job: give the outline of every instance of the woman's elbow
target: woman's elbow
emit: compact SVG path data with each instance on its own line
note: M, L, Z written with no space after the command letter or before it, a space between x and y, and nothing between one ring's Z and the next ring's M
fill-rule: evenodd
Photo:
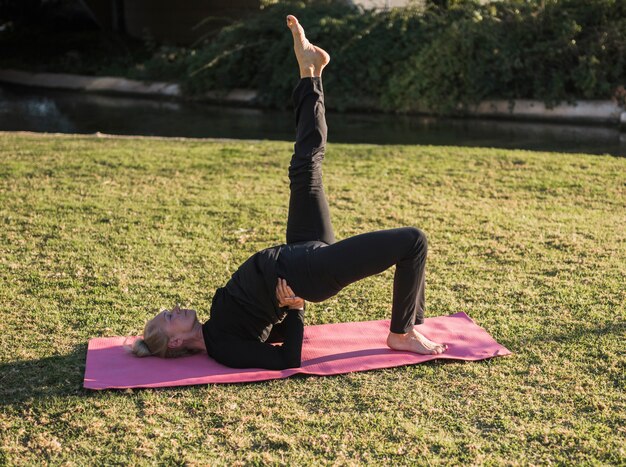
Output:
M301 365L301 356L299 355L297 356L289 356L284 359L284 364L285 366L281 369L299 368Z

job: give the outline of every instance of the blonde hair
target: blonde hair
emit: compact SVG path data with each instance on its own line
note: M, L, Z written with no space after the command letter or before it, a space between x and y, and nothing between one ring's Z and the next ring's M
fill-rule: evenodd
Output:
M125 345L126 349L138 357L155 356L163 358L172 358L179 357L183 355L197 353L197 349L187 349L186 347L172 348L168 347L169 338L161 328L151 319L146 323L143 334L143 338L136 339L131 346Z

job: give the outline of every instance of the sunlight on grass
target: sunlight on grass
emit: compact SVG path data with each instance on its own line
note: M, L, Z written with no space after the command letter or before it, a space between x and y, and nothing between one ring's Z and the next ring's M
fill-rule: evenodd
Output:
M329 377L298 377L256 384L205 386L151 390L90 392L81 389L88 338L139 333L157 309L178 302L196 308L201 321L207 319L213 292L255 251L284 241L288 196L287 169L292 143L240 142L27 135L0 134L0 292L3 314L0 324L0 464L58 463L276 464L468 464L626 463L625 351L626 203L626 159L601 156L448 147L329 145L324 175L337 239L375 229L414 225L428 233L427 317L464 311L515 355L477 363L445 362ZM392 270L350 286L335 298L307 308L307 324L389 318Z

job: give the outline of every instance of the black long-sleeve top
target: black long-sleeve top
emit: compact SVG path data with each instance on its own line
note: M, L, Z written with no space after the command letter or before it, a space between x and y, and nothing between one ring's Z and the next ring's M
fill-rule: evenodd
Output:
M211 307L210 319L203 324L203 336L208 354L217 361L228 366L238 368L261 368L278 370L300 366L304 325L303 318L304 310L289 310L285 307L279 307L275 292L279 272L277 266L278 260L282 250L293 251L292 245L282 245L263 250L255 254L240 266L224 287L217 289ZM283 345L271 345L279 334L283 341Z

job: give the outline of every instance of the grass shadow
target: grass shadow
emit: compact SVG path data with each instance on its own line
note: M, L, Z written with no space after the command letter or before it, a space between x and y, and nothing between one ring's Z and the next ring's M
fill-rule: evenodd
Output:
M621 340L626 332L626 322L622 321L617 321L606 324L601 327L590 327L589 323L582 324L573 329L559 332L554 332L544 335L536 335L525 340L534 343L543 343L551 341L567 343L580 342L586 339L591 339L613 335L616 339Z
M58 355L32 360L23 360L0 364L0 406L16 404L33 399L47 398L53 396L65 396L83 394L87 391L82 388L87 344L76 345L68 355Z

